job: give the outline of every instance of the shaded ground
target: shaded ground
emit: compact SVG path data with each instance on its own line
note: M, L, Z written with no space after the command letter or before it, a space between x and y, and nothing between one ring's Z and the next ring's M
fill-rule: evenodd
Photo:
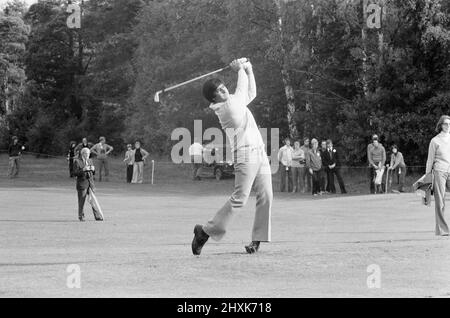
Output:
M420 206L420 198L411 193L403 194L312 197L308 195L276 193L273 210L273 243L262 245L261 251L253 256L245 254L243 246L249 241L255 201L253 196L246 207L230 226L228 235L220 242L208 242L200 257L192 256L190 248L193 226L209 219L220 205L224 203L232 188L232 181L205 180L200 183L182 179L177 172L158 184L128 185L119 182L120 178L107 183L97 183L99 199L105 212L106 222L95 222L91 213L86 213L88 221L84 223L77 222L76 194L73 181L63 176L63 170L45 175L48 169L35 162L35 166L28 171L29 175L15 180L0 178L0 297L256 297L450 297L450 242L448 238L435 238L434 233L434 209ZM69 274L66 269L72 263L81 267L81 289L69 289L66 284ZM381 272L381 288L368 289L368 266L376 264Z

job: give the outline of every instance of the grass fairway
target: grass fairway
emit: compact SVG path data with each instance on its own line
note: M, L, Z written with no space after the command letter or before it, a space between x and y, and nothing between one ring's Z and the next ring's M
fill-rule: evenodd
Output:
M30 160L21 178L13 180L0 178L0 297L272 297L450 297L450 239L434 237L434 209L420 206L420 198L411 193L401 194L312 197L308 195L276 193L273 208L273 243L261 245L261 251L254 255L245 255L244 244L248 243L253 219L255 200L253 195L242 213L236 217L223 241L217 243L209 240L200 257L192 256L190 247L193 225L207 221L232 191L232 180L218 181L212 179L199 182L190 181L174 171L172 180L155 184L129 185L122 183L119 177L107 183L97 183L98 197L105 213L106 222L96 222L86 205L87 223L77 222L76 194L73 180L68 179L63 168L45 178L47 161ZM71 264L78 264L81 270L81 289L69 289L66 284L69 274L66 268ZM367 267L373 264L378 265L381 272L380 288L369 289L367 283Z

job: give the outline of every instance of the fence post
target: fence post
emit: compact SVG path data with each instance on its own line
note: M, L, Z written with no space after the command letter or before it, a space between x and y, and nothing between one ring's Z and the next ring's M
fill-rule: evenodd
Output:
M152 186L154 183L154 165L155 163L153 159L152 162L152 166L151 181Z

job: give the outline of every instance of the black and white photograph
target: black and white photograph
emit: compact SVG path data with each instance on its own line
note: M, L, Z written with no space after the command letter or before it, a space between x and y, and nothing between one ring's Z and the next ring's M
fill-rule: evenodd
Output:
M224 313L280 313L279 300L313 298L450 298L450 212L446 206L450 184L450 0L0 0L0 298L136 298L173 300L166 313L193 313L202 316Z

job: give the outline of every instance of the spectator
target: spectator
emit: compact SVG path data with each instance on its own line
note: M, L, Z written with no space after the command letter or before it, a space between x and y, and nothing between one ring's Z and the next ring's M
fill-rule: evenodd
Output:
M293 150L290 144L290 139L286 137L284 141L285 145L278 151L278 160L280 163L280 191L284 193L286 186L286 176L287 178L288 188L288 192L291 192L293 187L292 180L292 158Z
M372 143L368 145L367 150L367 154L369 165L370 190L373 195L375 192L375 185L374 180L376 175L376 171L384 167L386 160L386 154L385 149L379 141L377 135L372 135Z
M8 174L9 178L14 178L18 177L20 166L20 161L21 153L25 148L25 147L19 144L18 141L18 137L14 136L12 138L12 144L10 144L8 152L9 154L9 165Z
M189 154L191 158L191 161L193 165L193 180L201 180L200 175L203 159L203 148L202 144L200 144L198 139L196 138L193 143L189 148Z
M83 222L85 221L84 211L84 207L86 198L90 191L94 191L95 189L93 178L93 176L95 173L95 168L91 159L89 159L90 153L89 148L82 148L80 151L80 156L74 162L74 174L77 178L76 187L78 195L78 216L80 221ZM94 216L97 221L101 221L102 219L94 205L92 205Z
M306 165L308 168L309 173L312 177L312 194L315 196L321 194L320 189L320 171L322 167L322 162L320 152L318 149L318 143L317 139L313 138L311 142L312 148L308 153L306 157Z
M103 181L102 180L102 172L104 169L104 173L105 181L109 181L107 179L109 175L109 164L108 155L112 152L114 148L106 143L106 141L105 137L100 137L99 140L100 142L95 145L90 149L93 154L97 156L98 164L98 172L99 182Z
M126 181L127 183L131 183L132 182L133 172L134 163L133 156L133 151L132 146L131 144L127 144L127 150L125 154L125 159L122 161L125 162L127 168L126 171Z
M311 191L312 187L312 175L309 173L305 173L304 176L304 186L305 192ZM310 141L308 137L305 137L303 140L303 146L301 146L301 149L304 151L305 155L306 156L309 152L311 148L310 147Z
M398 147L394 144L391 148L392 151L390 165L388 169L393 171L393 173L391 179L392 181L393 176L397 175L398 177L398 182L399 186L398 191L400 192L404 192L404 187L406 171L406 165L404 161L404 158L401 152L398 151Z
M141 145L139 141L135 141L135 148L133 151L133 162L134 162L132 183L137 183L142 184L143 182L143 178L144 166L146 158L149 156L149 153L141 147Z
M341 173L341 168L340 170L341 165L339 155L339 153L333 146L332 142L329 138L326 142L326 147L327 147L326 151L322 154L322 161L326 171L327 177L327 191L332 193L336 193L334 181L334 175L336 175L340 189L342 194L348 193L346 191L344 182Z
M304 185L305 163L305 155L304 151L300 147L300 142L296 141L295 140L294 145L292 160L293 187L293 192L300 192L304 193Z
M88 141L86 137L85 136L82 140L82 142L76 146L75 151L75 157L79 157L80 156L80 152L82 148L87 148L91 149L92 148L94 144ZM92 156L92 154L90 154L90 159Z
M435 235L440 236L449 236L449 229L444 217L445 207L445 201L446 189L450 182L450 116L444 115L440 117L435 130L438 134L430 141L426 166L426 174L432 174L434 198L435 198L435 218L436 222L435 231Z
M322 161L322 167L319 174L320 184L320 192L321 194L329 192L327 190L328 187L327 182L327 171L324 169L326 168ZM325 152L326 154L327 148L326 142L324 139L322 142L321 140L320 154L323 161L323 156Z
M69 170L70 178L73 178L74 176L73 170L74 160L76 156L76 150L75 152L76 147L76 143L75 141L71 141L69 147L68 153L67 155L67 159L69 163Z

